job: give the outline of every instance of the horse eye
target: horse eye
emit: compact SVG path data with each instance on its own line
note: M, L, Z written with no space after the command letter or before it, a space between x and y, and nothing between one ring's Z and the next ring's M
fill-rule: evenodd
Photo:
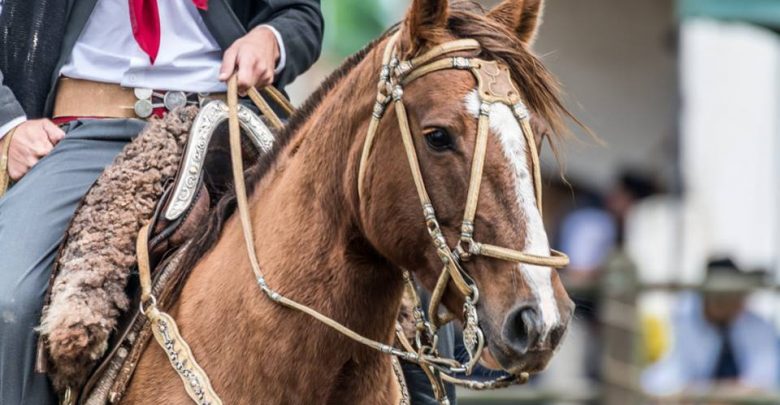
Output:
M454 150L455 147L453 139L449 133L444 129L440 128L436 128L426 133L425 136L426 143L434 150L439 152L449 150Z

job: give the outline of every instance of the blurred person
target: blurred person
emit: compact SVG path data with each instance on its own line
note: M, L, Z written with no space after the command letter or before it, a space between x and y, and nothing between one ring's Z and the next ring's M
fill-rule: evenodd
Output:
M594 192L581 190L577 193L578 207L569 212L561 222L559 237L561 249L569 255L570 263L566 270L566 276L574 286L585 285L595 282L599 271L615 248L622 245L624 221L634 204L641 200L657 193L659 189L650 178L633 169L624 169L620 173L616 182L603 198Z
M582 336L576 343L573 339L566 340L568 347L562 349L566 362L561 361L559 370L554 362L550 375L550 384L554 380L568 381L567 386L575 383L586 385L592 380L601 380L601 343L599 316L599 285L603 271L616 250L622 246L623 224L631 208L639 201L657 193L659 189L650 177L634 169L621 169L613 186L603 195L581 187L575 187L576 207L564 216L559 228L558 245L569 255L570 263L561 275L577 306L575 319L570 327L571 333Z
M717 259L709 262L702 295L688 295L690 305L679 312L673 321L674 333L673 346L670 352L657 363L648 368L641 377L641 385L647 393L659 396L673 395L688 390L707 390L717 385L728 388L769 391L778 388L778 378L780 374L780 355L777 332L771 323L754 313L745 305L746 299L752 290L761 286L764 274L758 272L746 273L739 270L731 259Z
M624 239L624 230L625 220L629 213L636 203L644 199L659 193L662 190L650 176L636 169L623 169L620 174L616 183L607 195L605 199L605 205L607 209L616 221L616 241L619 246L622 246Z

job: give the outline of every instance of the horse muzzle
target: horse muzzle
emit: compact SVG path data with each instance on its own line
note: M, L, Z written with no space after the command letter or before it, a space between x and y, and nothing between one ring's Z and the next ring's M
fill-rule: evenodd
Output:
M521 303L507 313L500 327L490 328L484 328L488 338L488 349L484 357L484 364L491 368L499 368L517 375L521 373L536 373L544 370L563 340L574 309L574 304L568 299L560 305L558 320L552 324L544 323L539 305L535 303Z

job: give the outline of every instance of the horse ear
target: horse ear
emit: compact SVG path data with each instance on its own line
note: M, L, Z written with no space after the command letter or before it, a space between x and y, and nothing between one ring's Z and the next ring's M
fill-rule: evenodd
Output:
M449 13L449 5L448 0L413 0L403 24L402 29L402 41L401 46L405 53L409 54L413 53L427 45L434 44L442 41L446 32L446 26Z
M504 25L517 34L521 42L528 45L532 44L539 26L541 24L543 7L543 0L505 0L489 12L488 16L493 19Z

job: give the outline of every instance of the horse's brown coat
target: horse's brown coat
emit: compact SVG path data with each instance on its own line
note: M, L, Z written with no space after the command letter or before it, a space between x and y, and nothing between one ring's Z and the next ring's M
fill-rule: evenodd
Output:
M390 342L403 288L399 267L415 270L423 285L431 289L441 266L427 235L395 119L382 119L366 175L363 200L357 198L358 160L371 114L384 39L356 59L354 66L339 72L294 119L288 129L289 140L269 167L259 169L250 203L256 238L255 246L269 285L289 297L323 312L369 338ZM277 306L260 293L250 270L237 216L226 221L219 237L195 267L182 292L180 302L170 311L224 403L310 403L365 404L392 403L398 400L389 358L358 345L305 315ZM428 75L409 86L404 95L427 187L449 242L455 241L464 203L477 122L464 110L463 99L476 83L467 72L445 71ZM516 35L516 30L487 17L470 3L447 6L446 1L415 0L403 28L424 40L404 43L406 52L413 55L436 43L458 37L475 38L484 45L483 57L507 62L530 107L555 128L564 110L556 94L555 83ZM524 242L522 218L508 188L512 185L508 164L494 139L489 143L476 229L481 239L520 250ZM501 340L495 330L503 320L503 314L529 295L529 288L509 264L479 258L467 267L482 291L480 315L489 340ZM184 404L190 401L160 348L150 347L143 356L123 402ZM446 127L457 139L457 151L445 154L429 151L420 135L428 127ZM220 227L219 216L201 242L201 248L208 248ZM556 295L563 310L570 304L555 274ZM453 312L460 313L458 297L448 294L446 304ZM491 342L491 350L507 351L500 343ZM230 198L220 205L230 207Z

